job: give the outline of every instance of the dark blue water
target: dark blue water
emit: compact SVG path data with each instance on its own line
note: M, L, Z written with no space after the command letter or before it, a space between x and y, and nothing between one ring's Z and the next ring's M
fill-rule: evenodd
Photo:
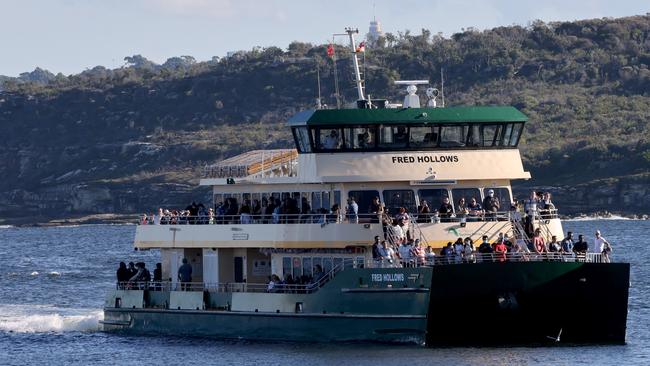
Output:
M157 251L135 252L132 247L135 226L92 226L45 228L0 228L0 365L52 365L69 364L102 365L126 364L131 365L197 364L324 365L348 364L363 365L420 365L443 364L475 365L498 364L589 364L650 364L650 304L650 266L647 262L650 255L647 239L650 232L650 221L603 220L599 221L568 221L564 229L586 234L590 239L598 228L614 246L614 259L632 262L632 284L629 309L627 346L609 346L528 348L458 348L432 349L415 346L362 344L311 344L228 342L206 339L170 337L131 337L97 332L105 293L112 285L118 261L145 261L151 268L158 258Z

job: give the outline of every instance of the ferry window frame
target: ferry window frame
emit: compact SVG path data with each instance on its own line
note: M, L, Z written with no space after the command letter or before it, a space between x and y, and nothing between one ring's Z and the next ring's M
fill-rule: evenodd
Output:
M313 129L314 130L313 135L315 138L312 145L313 151L320 152L334 152L345 151L348 150L344 148L346 145L345 138L345 134L343 131L343 127L333 126L320 126ZM327 136L332 130L336 130L338 134L340 141L339 139L338 147L330 149L322 147L323 146L321 140L322 132L325 132Z
M317 153L364 152L405 151L431 151L464 150L508 149L517 148L525 126L525 122L474 122L469 121L460 123L412 123L408 124L400 122L375 124L351 123L347 125L332 125L302 126L293 128L296 147L300 153L308 153L299 143L296 130L300 128L308 128L307 136L310 140L310 151ZM354 141L351 134L356 129L366 129L374 132L374 140L371 147L367 148L359 147L354 147ZM320 141L322 133L328 133L332 130L337 130L340 139L338 149L323 149ZM429 143L417 142L413 138L413 132L417 129L430 129L435 139ZM458 142L443 143L442 134L449 128L462 128L462 136L458 136ZM392 139L399 127L405 127L406 141L402 143L395 143ZM485 136L488 131L490 136ZM386 134L389 130L390 136Z
M353 125L342 128L343 132L342 145L342 150L349 151L371 151L376 149L378 141L377 134L378 130L377 126L365 125ZM361 130L359 129L367 130L363 133L367 132L370 134L371 142L369 147L353 146L360 143L354 137L358 135L356 130Z
M388 211L388 215L392 216L396 215L399 211L398 212L399 207L405 207L405 208L409 214L417 213L417 208L418 204L415 190L410 188L403 189L388 189L382 190L381 194L382 202L384 202L384 206ZM397 192L410 192L412 195L412 206L404 205L394 206L393 204L392 195L390 201L387 196L387 194L393 195ZM404 202L405 198L401 198L402 202Z
M293 127L292 129L295 145L300 153L312 153L314 144L312 135L306 126Z
M348 197L354 197L356 202L358 206L358 214L369 214L370 206L374 197L379 197L381 203L381 196L378 190L374 189L364 190L352 190L347 192ZM367 199L367 194L373 194L368 201Z
M515 122L517 123L513 123L513 132L510 139L509 144L508 146L513 147L517 147L520 141L523 131L525 124L522 122ZM515 131L517 131L516 135L515 136ZM514 143L513 139L515 139Z
M475 198L479 204L483 205L483 199L482 190L477 187L458 187L450 189L451 197L450 195L450 200L454 208L457 208L458 202L461 197L465 198L465 203L469 205L471 198ZM475 197L464 195L466 194L455 196L460 191L469 191L473 190L478 193Z
M511 193L509 189L505 187L484 187L483 190L483 197L487 197L487 193L490 189L494 190L495 195L499 200L500 207L499 211L508 211L512 204L512 200ZM503 193L505 193L507 197L503 198Z
M445 197L449 198L451 201L451 196L450 192L448 188L442 188L432 187L430 188L422 188L417 191L418 197L418 207L421 207L424 200L426 200L431 212L439 209L442 204L442 198ZM427 194L426 191L439 191L444 194L441 194L439 200L435 203L427 197L434 197L430 194Z
M425 124L427 125L409 126L408 131L409 139L408 144L408 148L415 150L422 148L435 148L439 146L440 142L441 126L439 125ZM421 129L423 130L428 129L428 132L425 132L420 142L416 142L413 137L413 129ZM431 134L432 140L428 141L425 141L427 134Z

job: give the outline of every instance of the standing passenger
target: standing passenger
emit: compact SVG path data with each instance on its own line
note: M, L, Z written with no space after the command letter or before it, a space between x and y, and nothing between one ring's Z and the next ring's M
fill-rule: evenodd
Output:
M153 274L154 288L159 291L162 289L162 284L161 286L162 278L162 270L161 263L156 263L156 267L154 270Z
M178 278L181 283L181 288L182 290L186 290L190 289L189 283L192 281L192 268L190 264L188 262L186 258L183 258L182 262L183 264L179 267L178 272Z
M358 223L358 206L356 202L355 201L354 197L349 197L347 201L346 212L346 216L348 220L349 223Z
M127 265L123 262L119 262L119 267L116 273L118 285L119 290L120 289L124 289L125 287L125 283L131 278L130 273L126 266Z

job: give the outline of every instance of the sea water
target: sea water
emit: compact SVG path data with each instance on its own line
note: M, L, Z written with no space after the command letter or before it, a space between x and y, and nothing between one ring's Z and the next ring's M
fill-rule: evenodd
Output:
M72 364L95 365L192 365L209 364L240 365L245 364L268 365L413 365L447 364L452 365L518 364L545 365L650 364L650 280L649 247L650 221L622 220L582 220L564 222L565 229L584 234L591 240L597 228L614 246L613 260L630 262L632 271L628 322L627 345L613 346L482 348L427 348L411 345L359 344L309 344L274 342L221 341L212 339L163 336L127 336L100 332L98 322L103 316L101 311L106 291L112 288L117 264L121 261L144 261L150 269L158 260L158 251L134 251L131 245L136 227L106 225L44 228L25 228L3 227L0 232L0 365L51 365ZM579 314L579 309L549 309L545 316L552 317L554 313L567 311ZM602 309L605 318L609 309Z

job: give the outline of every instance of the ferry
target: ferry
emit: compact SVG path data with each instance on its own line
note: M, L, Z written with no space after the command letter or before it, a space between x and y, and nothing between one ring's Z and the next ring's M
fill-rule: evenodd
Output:
M474 345L625 343L630 264L613 262L601 253L537 253L531 245L533 231L547 241L565 236L557 210L534 207L523 213L513 197L511 181L532 178L523 166L518 145L528 117L510 106L484 106L450 107L438 102L439 91L429 88L423 107L416 87L429 81L414 80L397 83L408 87L402 105L366 97L358 66L355 30L347 28L359 98L354 108L304 110L287 121L295 141L295 149L250 151L207 167L200 184L212 188L213 204L201 214L170 216L161 210L161 216L137 226L134 243L137 250L159 250L162 277L154 282L119 282L107 294L102 322L104 331L132 334L160 334L254 340L313 342L410 342L429 346ZM447 244L468 238L476 249L483 240L493 243L505 235L512 245L507 252L444 254ZM396 245L407 241L427 252L426 257L378 256L376 240ZM459 200L484 202L489 195L491 210L465 210ZM395 221L405 235L395 237Z

